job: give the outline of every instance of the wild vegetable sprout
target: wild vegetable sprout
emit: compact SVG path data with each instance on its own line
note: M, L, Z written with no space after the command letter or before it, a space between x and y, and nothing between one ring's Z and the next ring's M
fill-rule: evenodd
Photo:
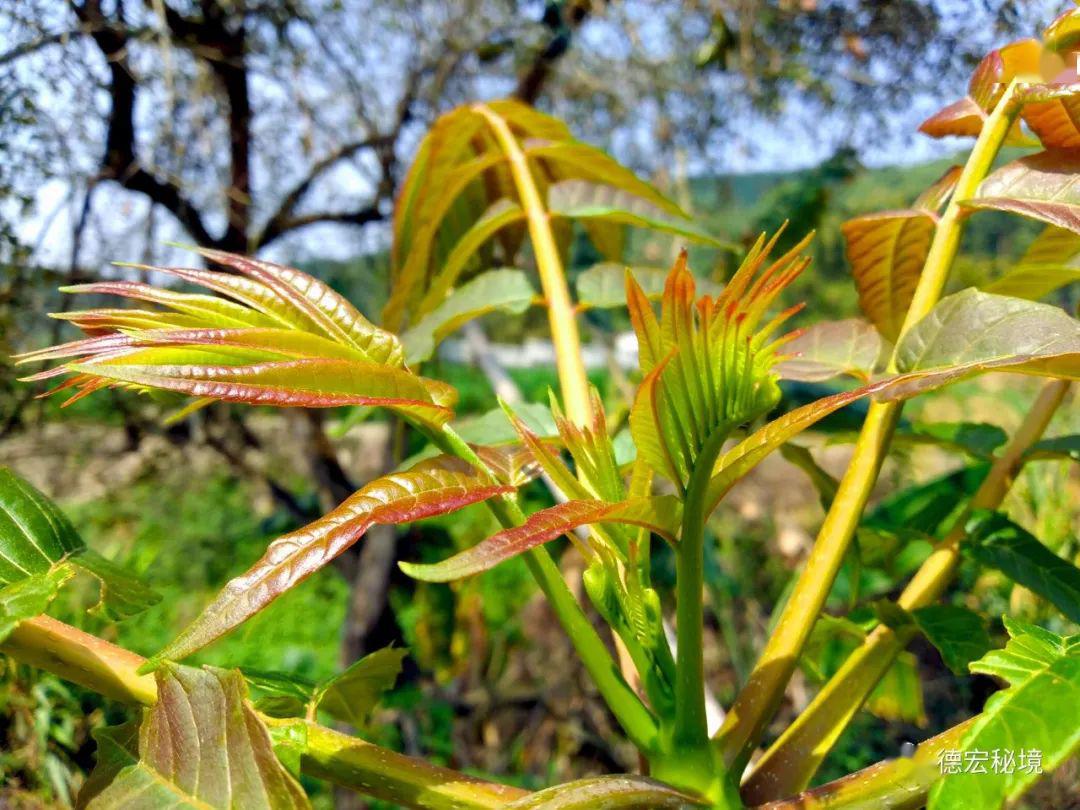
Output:
M71 401L108 387L188 397L177 419L213 401L308 408L363 406L385 408L431 443L422 460L369 482L321 519L277 539L247 571L238 574L176 639L148 660L40 615L77 569L102 580L102 609L117 619L135 614L156 597L118 567L90 553L57 507L9 472L0 481L5 518L0 561L3 652L142 708L141 720L100 734L97 766L79 801L86 806L307 807L299 773L404 806L431 808L710 807L999 808L1077 752L1080 640L1006 617L1007 647L989 651L984 616L940 600L965 554L1048 599L1071 621L1080 621L1080 571L996 510L1080 372L1080 326L1069 312L1037 300L1073 279L1070 231L1079 233L1077 86L1064 66L1080 36L1080 11L1055 20L1041 41L1014 43L988 55L972 77L970 95L925 122L926 133L976 137L968 159L906 209L858 218L843 228L865 322L818 323L792 333L785 323L802 305L785 299L786 287L809 266L806 237L781 254L776 233L755 241L718 294L700 296L685 251L667 275L658 307L631 271L618 270L638 347L640 372L628 419L634 459L619 459L604 401L585 379L574 303L564 270L569 222L578 222L598 250L621 261L627 226L658 230L721 250L738 251L696 228L676 205L605 154L574 139L561 122L510 100L462 107L439 119L420 147L394 211L393 291L379 327L333 290L298 270L230 253L199 251L213 269L154 268L198 292L123 278L80 285L69 292L114 294L137 302L134 307L79 310L61 316L86 334L79 340L25 354L21 362L54 361L29 380L57 380ZM238 626L361 539L372 525L410 522L484 503L504 528L472 547L435 563L401 562L407 575L433 583L462 579L521 555L609 710L642 759L644 772L583 780L534 793L486 782L389 751L319 724L322 717L360 724L399 671L403 650L376 651L326 683L299 689L287 679L179 663ZM777 613L774 630L719 728L708 728L703 650L703 571L708 519L732 487L775 449L815 462L792 440L833 412L860 399L870 403L844 477L823 490L827 513L809 558ZM934 544L912 576L861 625L823 610L897 430L903 401L988 370L1046 377L1023 422L1003 447L994 448L979 486L957 511L920 535ZM519 312L537 299L547 310L560 380L550 405L555 432L541 436L506 405L517 441L497 445L469 444L455 428L454 388L419 373L441 339L471 318L499 309ZM952 669L994 675L1004 684L981 714L918 745L915 753L806 790L831 747L916 635L926 637ZM1047 224L1026 262L985 289L945 293L966 220L985 209L1013 212ZM856 630L854 648L790 727L769 744L762 738L814 630L846 621ZM943 769L948 751L1039 750L1040 768L983 773ZM782 380L855 379L858 385L778 414ZM566 535L586 559L584 606L569 588L547 544ZM658 591L650 564L658 543L669 543L677 564L673 599ZM541 473L561 497L555 505L525 515L518 491ZM1006 142L1039 150L990 172ZM485 246L496 243L513 268L492 269ZM253 704L248 685L285 699ZM594 627L587 608L609 625L613 642ZM902 541L915 530L889 526ZM936 435L955 448L964 437Z

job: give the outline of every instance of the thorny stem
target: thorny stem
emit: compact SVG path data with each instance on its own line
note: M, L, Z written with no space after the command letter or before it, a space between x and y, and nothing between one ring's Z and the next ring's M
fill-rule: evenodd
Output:
M748 681L739 694L717 737L725 758L737 772L741 771L782 699L784 691L811 630L825 602L867 502L894 433L902 405L898 402L872 402L852 456L805 566ZM938 226L900 334L925 317L939 300L960 243L964 224L964 211L958 203L971 197L990 169L1018 113L1014 100L1018 84L1013 80L985 122ZM895 371L895 354L889 368Z
M306 748L300 762L304 773L371 796L405 806L435 810L493 810L527 794L525 790L484 781L350 737L306 721ZM21 662L41 668L109 697L129 704L149 706L158 700L154 677L136 674L146 658L43 615L21 622L0 646L0 652ZM300 722L262 717L267 727Z
M883 624L871 632L861 647L854 651L804 711L759 760L743 786L743 798L748 801L760 801L786 795L804 789L851 719L912 637L913 631L906 629L894 631ZM1070 380L1054 380L1045 385L1022 423L1000 455L995 460L968 507L951 530L925 561L898 599L898 604L906 610L914 610L932 603L940 597L951 580L959 561L966 517L973 509L994 509L1000 505L1021 467L1027 450L1040 438L1069 390Z

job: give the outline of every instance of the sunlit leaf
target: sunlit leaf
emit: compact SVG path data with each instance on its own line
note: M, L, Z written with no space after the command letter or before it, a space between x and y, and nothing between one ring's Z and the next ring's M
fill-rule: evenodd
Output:
M433 278L417 310L422 314L429 313L441 304L454 287L480 247L502 229L512 224L524 221L526 215L524 209L516 203L506 199L501 199L496 202L463 234Z
M1076 9L1071 9L1061 12L1043 32L1042 39L1046 48L1058 51L1072 49L1080 39L1080 12Z
M388 475L370 482L328 514L299 530L282 536L271 543L265 555L245 573L231 580L196 620L154 658L151 667L167 659L178 660L205 646L261 610L273 600L324 566L360 539L370 526L377 523L405 523L450 512L513 490L510 486L494 482L463 462L443 457L423 462L408 471Z
M181 358L181 363L169 362L176 359L164 349L149 349L138 355L107 356L83 363L71 363L65 368L92 379L144 388L167 390L196 397L258 405L310 407L336 407L346 405L374 405L390 408L431 424L440 424L451 418L455 392L443 383L418 377L403 369L365 362L310 358L239 365L205 365L195 362L206 358L194 356Z
M504 311L511 314L521 314L532 304L537 294L524 272L512 269L499 269L485 272L456 289L441 303L402 335L407 360L411 363L419 363L430 358L439 342L469 320L494 311Z
M859 318L839 321L821 322L808 328L784 347L784 355L788 358L775 366L780 378L818 383L844 374L866 382L871 377L885 346L877 330L869 323Z
M46 574L58 563L85 547L80 537L66 516L41 492L6 468L0 468L0 585L6 585L39 574Z
M402 347L396 336L373 325L345 298L317 279L296 269L239 255L214 250L198 249L200 254L266 286L309 318L329 337L360 349L375 362L397 366L403 363Z
M1074 622L1080 622L1080 569L1053 552L1032 535L1000 513L982 511L976 514L967 525L967 539L964 551L981 564L1000 570L1011 579L1047 600Z
M144 711L136 738L130 726L99 734L98 764L80 795L78 804L88 810L130 809L137 807L230 808L285 810L310 807L305 791L275 757L269 733L247 701L244 680L238 672L206 668L170 667L157 672L158 703Z
M1022 264L1009 271L1006 275L981 287L985 292L1034 300L1040 299L1060 288L1067 285L1080 282L1080 268L1057 265L1037 265Z
M565 141L560 143L547 143L535 142L526 144L525 152L528 157L549 163L555 177L561 180L576 178L617 189L629 195L642 200L660 211L669 219L688 219L688 215L682 209L653 186L640 178L633 172L599 149L578 141Z
M696 283L687 266L686 252L681 253L666 281L659 322L645 293L628 274L626 300L638 343L639 360L644 377L631 408L630 427L638 452L654 471L682 488L706 447L711 455L734 429L768 412L781 399L775 369L779 348L796 335L775 338L776 332L800 307L791 307L768 319L766 313L780 292L804 270L810 260L801 254L809 242L809 236L770 264L769 258L778 238L779 233L767 242L761 236L718 297L696 297Z
M960 202L969 208L977 210L1001 210L1029 217L1080 233L1080 185L1075 181L1080 169L1080 151L1055 149L1027 156L1001 167L984 180L972 198Z
M899 334L924 265L936 227L936 216L920 209L866 215L844 223L842 229L846 242L846 251L858 291L860 308L888 341L894 342Z
M1020 795L1044 774L1048 773L1072 756L1080 746L1080 725L1071 721L1080 702L1080 636L1061 637L1042 629L1006 619L1005 624L1011 638L1004 650L995 650L970 666L972 671L1004 679L1010 686L991 697L958 746L961 751L980 751L1012 756L1011 767L984 767L944 775L932 788L929 799L929 810L994 810Z
M978 372L996 370L1065 378L1080 377L1080 322L1054 306L967 289L944 299L923 319L907 332L896 350L896 366L902 374L890 387L891 396L906 396L930 386L939 386Z
M608 432L603 403L594 388L590 392L592 420L590 424L576 425L565 417L553 395L551 407L562 442L574 460L578 478L601 500L617 503L626 497L625 487L615 456L614 446Z
M714 466L713 475L708 488L707 501L711 512L732 486L775 449L835 411L884 387L882 382L855 390L836 394L816 401L789 412L767 424L721 455Z
M1031 243L1024 255L1012 269L1002 277L985 285L981 288L987 292L1036 300L1063 286L1080 281L1080 235L1069 230L1050 225L1046 227Z
M627 266L617 262L606 262L594 265L581 273L576 280L577 300L582 307L603 308L618 308L626 305L625 281ZM668 271L662 268L642 267L628 268L648 297L656 300L661 296Z
M531 794L526 797L505 805L506 810L663 810L667 808L674 810L695 806L706 806L708 802L684 793L662 783L641 776L601 776L570 782Z
M37 605L36 613L42 613L60 586L71 576L76 566L95 576L100 583L101 599L96 610L111 619L122 619L137 614L161 600L160 596L122 568L88 549L68 519L49 498L6 468L0 468L0 584L14 589L1 598L5 603L0 613L12 617L19 606ZM18 616L28 618L32 613Z
M1075 71L1070 71L1065 86L1061 86L1061 79L1044 89L1040 88L1035 93L1029 92L1021 112L1023 119L1047 149L1073 149L1080 145L1080 88Z
M720 240L698 229L686 220L674 220L664 217L664 213L648 202L613 187L575 179L555 183L548 189L548 206L552 214L576 220L599 220L616 224L646 228L676 235L692 241L719 248L736 249L731 243Z
M598 523L620 523L640 526L673 541L679 526L680 502L672 496L658 496L653 498L631 500L618 503L572 500L533 514L520 526L504 530L444 561L434 564L398 563L406 574L422 581L443 582L455 580L487 570L506 560L563 535L580 526Z
M964 98L946 107L923 122L918 130L932 137L959 136L977 137L989 113L1004 94L1005 88L1012 79L1022 77L1034 80L1041 79L1042 44L1036 39L1023 39L990 52L977 66L969 83L968 92ZM1025 140L1017 124L1010 132L1007 143L1023 143Z
M393 686L401 670L402 662L408 652L398 648L385 648L366 655L343 672L321 686L315 696L317 706L331 715L355 727L361 727L383 694Z
M158 287L142 282L126 280L96 282L60 287L62 293L112 295L155 303L197 320L200 325L223 328L256 327L275 327L281 323L256 310L225 299L204 294L188 293Z

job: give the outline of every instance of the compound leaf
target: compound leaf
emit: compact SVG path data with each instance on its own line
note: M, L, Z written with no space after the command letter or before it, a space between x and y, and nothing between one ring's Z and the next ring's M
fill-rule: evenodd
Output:
M994 651L970 665L971 671L1003 678L1010 686L991 697L960 743L961 751L1013 756L1013 767L984 767L944 775L930 791L929 810L992 810L1019 796L1038 779L1041 773L1050 771L1074 754L1080 745L1080 725L1074 722L1076 705L1080 705L1080 636L1061 637L1042 629L1004 618L1011 639L1004 649Z

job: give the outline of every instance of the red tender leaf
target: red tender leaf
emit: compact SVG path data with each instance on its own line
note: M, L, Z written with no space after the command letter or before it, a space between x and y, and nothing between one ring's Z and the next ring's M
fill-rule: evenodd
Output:
M495 482L461 460L441 457L419 463L408 471L388 475L370 482L328 514L301 529L278 538L269 546L265 555L244 574L231 580L199 617L153 659L151 667L166 659L178 660L205 646L257 613L273 600L324 566L352 545L375 523L393 524L404 523L451 512L514 490L512 486Z
M473 547L437 564L399 563L401 569L414 578L431 582L451 581L485 571L509 559L565 534L580 526L608 522L642 526L672 542L678 529L679 501L671 496L610 503L592 500L572 500L533 514L522 525L499 532Z

